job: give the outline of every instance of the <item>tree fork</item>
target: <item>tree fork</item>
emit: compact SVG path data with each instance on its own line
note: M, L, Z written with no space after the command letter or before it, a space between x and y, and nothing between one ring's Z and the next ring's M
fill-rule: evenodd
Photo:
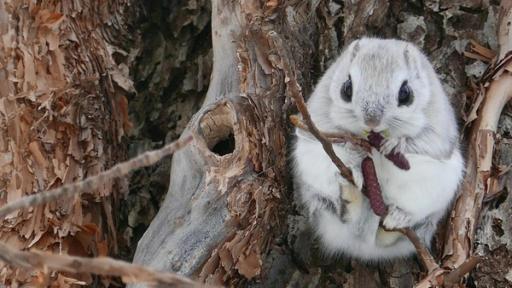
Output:
M135 257L135 262L198 277L208 283L235 283L243 279L251 279L262 274L264 258L273 246L274 240L284 232L288 205L284 200L291 198L286 193L287 166L286 159L287 109L290 105L286 103L287 86L282 61L305 57L280 48L291 39L284 40L283 33L289 36L297 34L285 22L283 8L277 7L277 1L233 1L215 0L212 9L212 31L214 58L212 79L203 108L193 117L184 134L193 135L194 141L173 157L169 192L159 212L140 242ZM294 68L294 62L285 64Z

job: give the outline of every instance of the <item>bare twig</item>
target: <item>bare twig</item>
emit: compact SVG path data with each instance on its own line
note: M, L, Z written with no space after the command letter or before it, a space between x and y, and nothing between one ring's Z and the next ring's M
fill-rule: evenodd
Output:
M413 230L409 228L403 228L398 230L407 237L414 246L421 261L425 269L430 273L439 268L439 266L436 262L434 258Z
M464 275L472 271L483 259L482 257L474 256L472 256L461 265L447 274L444 279L444 285L448 287L454 286L458 284Z
M125 283L138 282L145 282L150 284L177 287L201 287L203 286L185 277L170 273L153 271L142 266L106 257L89 258L38 252L18 251L0 242L0 259L7 264L24 268L37 269L46 269L76 273L90 273L113 276L120 276ZM107 180L125 175L133 170L152 165L191 142L192 137L188 136L167 145L160 149L146 152L132 159L116 165L108 170L79 182L66 185L59 188L21 198L0 208L0 219L19 209L40 205L50 202L62 197L67 197L96 188Z
M291 73L291 69L288 67L284 67L288 75L289 80L287 82L291 97L295 100L295 103L304 120L309 132L321 143L323 148L332 161L336 166L339 170L341 174L347 181L353 185L355 184L352 172L342 161L336 154L334 151L332 143L321 133L313 122L310 114L304 101L300 87L297 82L295 78Z
M456 268L452 270L447 269L438 267L428 273L428 275L415 285L415 288L421 288L444 287L457 287L464 275L470 272L484 259L482 257L472 256L462 264Z
M447 272L447 270L442 268L439 268L432 271L424 278L419 282L415 284L414 288L428 288L439 287L443 287L444 277L443 275Z
M356 135L348 133L344 133L328 132L321 131L320 133L332 143L350 143L354 145L361 148L367 152L370 152L372 147L368 140L361 138ZM308 127L301 121L297 115L291 115L289 118L292 124L296 127L309 133Z
M121 277L125 283L129 283L142 282L154 285L164 285L170 287L204 287L204 286L185 277L176 274L165 272L159 272L146 268L142 266L106 257L89 258L54 254L42 252L32 252L15 250L0 242L0 259L4 262L18 267L32 269L43 269L47 268L51 270L62 271L74 273L91 273L100 275L117 276Z
M23 197L0 208L0 219L2 219L11 213L23 208L34 207L32 206L40 205L54 201L60 198L68 197L83 192L92 190L98 187L107 180L126 175L133 170L148 166L153 165L164 157L170 155L190 142L192 137L188 136L167 145L160 149L146 152L134 158L116 165L110 169L88 178L82 181L65 185L58 188L35 194Z

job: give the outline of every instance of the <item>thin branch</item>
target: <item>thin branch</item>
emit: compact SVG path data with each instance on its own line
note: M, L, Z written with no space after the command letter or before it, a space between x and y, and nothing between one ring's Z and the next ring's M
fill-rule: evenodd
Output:
M320 133L332 143L350 143L355 146L362 148L365 151L369 153L372 147L368 140L361 138L356 135L349 133L345 133L327 132L321 131ZM289 118L291 123L296 127L307 132L309 132L308 128L300 119L297 115L291 115Z
M473 256L468 259L462 264L456 268L452 270L448 270L443 268L438 267L428 273L429 274L414 286L416 288L448 287L457 287L461 280L465 275L473 270L483 259L482 257Z
M292 73L290 68L287 65L284 60L282 63L288 79L286 82L291 96L295 101L295 103L304 120L309 132L320 142L323 148L332 161L336 166L340 172L343 177L350 183L355 186L355 183L352 172L335 153L332 143L320 132L312 120L311 116L304 101L300 87Z
M478 264L482 262L483 258L484 257L472 256L461 265L447 274L444 279L444 285L448 287L454 286L457 285L464 276L466 274L472 271Z
M60 198L67 198L76 194L92 190L97 188L107 180L126 175L136 169L149 166L154 164L166 156L170 155L191 142L192 137L188 136L167 145L160 149L146 152L134 158L116 165L110 169L88 178L82 181L65 185L58 188L24 197L0 207L0 219L4 218L8 215L20 209L41 205L54 201Z
M444 277L442 276L448 271L442 268L438 268L431 272L424 278L419 282L415 284L414 288L428 288L439 287L443 287L443 281Z
M163 285L173 287L205 287L185 277L171 273L155 271L142 266L106 257L89 258L38 252L18 251L0 242L0 260L8 264L19 267L33 269L43 269L48 268L52 270L76 273L91 273L95 274L121 277L125 283L142 282L154 285ZM134 158L116 165L108 170L79 182L66 185L59 188L24 197L0 208L0 219L19 209L40 205L50 202L62 197L68 197L83 192L92 190L96 188L107 180L126 175L133 170L152 165L164 157L172 154L192 141L192 137L188 136L165 146L160 149L146 152Z
M414 246L417 252L418 256L422 263L425 269L430 273L439 268L439 266L432 255L421 241L417 235L412 229L408 228L397 229L407 237Z
M6 263L22 268L29 269L37 269L42 270L46 268L56 271L61 271L73 273L90 273L109 276L118 276L122 278L125 283L133 283L140 282L147 283L151 285L164 285L170 287L206 287L183 276L166 272L159 272L146 268L142 266L106 257L89 258L54 254L42 252L32 252L15 250L0 242L0 259Z

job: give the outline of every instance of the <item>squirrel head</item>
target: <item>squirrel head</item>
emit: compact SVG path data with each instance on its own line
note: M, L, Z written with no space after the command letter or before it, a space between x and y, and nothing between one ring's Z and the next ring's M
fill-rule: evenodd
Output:
M333 66L334 70L328 91L332 104L329 109L330 119L342 128L358 134L363 134L371 131L378 132L383 132L395 137L413 137L421 131L429 122L425 114L433 93L431 81L440 81L428 73L428 69L434 70L430 63L420 50L410 43L404 41L388 39L364 38L352 42L345 50Z

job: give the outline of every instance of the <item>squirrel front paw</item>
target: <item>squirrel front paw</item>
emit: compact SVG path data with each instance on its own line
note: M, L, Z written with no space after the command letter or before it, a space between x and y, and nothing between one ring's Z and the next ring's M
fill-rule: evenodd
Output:
M398 207L394 206L390 206L388 212L383 221L383 225L385 229L391 230L401 228L411 227L413 223L412 222L412 215Z

